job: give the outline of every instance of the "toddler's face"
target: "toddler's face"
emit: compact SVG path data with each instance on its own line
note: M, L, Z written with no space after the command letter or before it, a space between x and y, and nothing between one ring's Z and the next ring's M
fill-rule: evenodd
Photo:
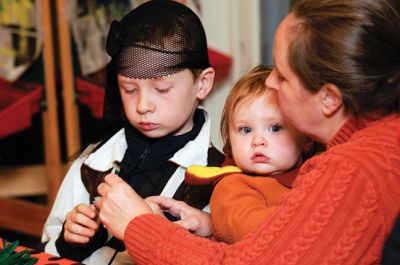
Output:
M153 79L131 79L118 74L118 81L125 114L130 123L144 135L151 138L157 138L165 136L169 134L176 135L184 134L192 129L193 125L193 114L197 106L197 83L195 83L192 73L187 69L172 75Z
M303 149L305 142L305 138L292 128L287 126L277 105L275 94L269 92L262 96L254 99L247 102L239 103L233 113L231 125L229 129L229 133L232 149L232 154L238 167L239 167L245 172L260 175L267 175L278 174L287 171L300 162Z

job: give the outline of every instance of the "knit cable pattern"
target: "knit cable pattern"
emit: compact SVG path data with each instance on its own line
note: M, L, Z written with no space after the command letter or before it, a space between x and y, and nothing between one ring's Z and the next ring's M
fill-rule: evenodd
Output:
M399 138L400 116L392 115L375 122L364 122L365 128L357 128L351 123L343 127L336 137L338 144L332 146L324 153L309 160L303 166L292 190L284 196L281 204L275 212L271 213L255 232L250 234L236 244L228 245L193 236L179 227L153 215L140 216L129 224L125 237L128 250L139 264L308 264L379 264L380 255L384 241L391 229L396 216L400 210L400 143Z

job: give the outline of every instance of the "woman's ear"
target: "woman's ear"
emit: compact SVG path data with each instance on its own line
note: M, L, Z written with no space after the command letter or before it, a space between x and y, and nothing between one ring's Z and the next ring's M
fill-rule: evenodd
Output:
M213 86L215 74L215 72L214 68L210 67L202 71L198 78L197 77L198 88L197 97L200 101L201 100L205 99L210 92Z
M343 104L343 100L342 97L341 92L337 86L331 83L328 83L324 85L323 86L319 92L321 96L320 98L321 100L323 113L327 116L331 116L339 110Z

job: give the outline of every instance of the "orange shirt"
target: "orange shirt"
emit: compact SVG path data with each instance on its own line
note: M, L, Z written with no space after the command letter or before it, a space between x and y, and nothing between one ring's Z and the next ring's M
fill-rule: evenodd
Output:
M213 230L213 236L216 240L229 243L233 243L240 240L243 236L256 229L261 222L278 206L283 195L290 191L290 188L283 185L274 179L291 175L294 177L298 174L298 169L272 177L264 176L251 176L240 173L235 173L225 177L217 183L212 194L210 205Z

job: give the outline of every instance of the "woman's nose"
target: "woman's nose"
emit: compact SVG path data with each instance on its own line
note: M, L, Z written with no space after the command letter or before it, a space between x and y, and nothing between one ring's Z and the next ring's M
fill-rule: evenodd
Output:
M277 73L277 72L274 68L270 74L268 76L265 81L265 86L272 89L278 90Z

